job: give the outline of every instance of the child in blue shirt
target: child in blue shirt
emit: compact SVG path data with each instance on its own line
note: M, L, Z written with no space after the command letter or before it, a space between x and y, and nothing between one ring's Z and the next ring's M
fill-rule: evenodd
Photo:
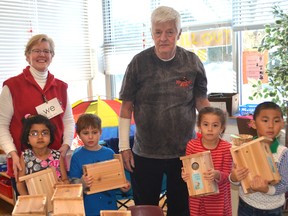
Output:
M71 160L69 175L72 183L82 183L84 190L92 186L93 180L92 176L87 176L83 174L83 165L109 160L113 159L115 154L113 150L104 146L99 145L99 141L101 134L102 130L101 125L101 119L97 116L93 114L82 114L79 118L76 123L76 131L80 139L83 141L84 145L76 149L73 154ZM115 190L110 190L108 191L101 192L88 195L86 194L83 195L85 212L86 216L100 216L100 210L117 210L117 202L116 197ZM130 188L130 184L131 183L127 182L127 186L120 189L127 192Z

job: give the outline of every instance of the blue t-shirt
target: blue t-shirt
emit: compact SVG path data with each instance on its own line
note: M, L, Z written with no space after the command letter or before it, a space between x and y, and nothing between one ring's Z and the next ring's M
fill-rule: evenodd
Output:
M72 156L71 161L69 175L70 178L81 178L83 174L83 168L82 170L83 165L104 161L113 159L115 154L112 149L103 146L102 148L97 151L91 151L84 148L85 147L80 147L75 150ZM115 190L111 190L88 195L86 194L83 195L85 212L86 216L100 216L100 210L117 210L117 202L116 197Z

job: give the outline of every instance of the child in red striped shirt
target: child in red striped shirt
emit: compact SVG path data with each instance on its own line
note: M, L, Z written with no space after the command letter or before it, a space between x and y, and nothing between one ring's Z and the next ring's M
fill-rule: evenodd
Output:
M228 177L232 168L232 159L230 151L231 145L230 143L222 139L221 136L224 132L226 127L226 114L221 109L213 107L205 107L199 111L197 125L200 131L201 135L196 138L189 141L186 148L186 155L193 154L210 150L214 168L206 171L208 172L203 173L204 178L211 181L215 181L218 185L219 193L203 196L195 197L189 196L189 208L191 216L232 216L232 207L231 200L230 183ZM189 175L182 169L182 177L185 182L189 180Z

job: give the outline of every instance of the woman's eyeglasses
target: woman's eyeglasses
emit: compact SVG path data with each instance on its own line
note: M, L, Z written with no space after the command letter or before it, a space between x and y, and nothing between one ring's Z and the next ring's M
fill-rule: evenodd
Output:
M35 49L31 50L32 53L40 55L42 53L45 55L51 54L53 52L50 50L46 49L42 50L38 49Z

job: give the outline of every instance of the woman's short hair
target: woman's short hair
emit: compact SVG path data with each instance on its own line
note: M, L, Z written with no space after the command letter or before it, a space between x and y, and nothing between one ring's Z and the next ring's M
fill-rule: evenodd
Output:
M51 55L54 56L55 54L55 46L54 41L45 34L38 34L33 36L32 36L28 42L27 42L25 50L25 54L26 58L27 56L31 51L33 46L42 42L48 42L50 46Z

